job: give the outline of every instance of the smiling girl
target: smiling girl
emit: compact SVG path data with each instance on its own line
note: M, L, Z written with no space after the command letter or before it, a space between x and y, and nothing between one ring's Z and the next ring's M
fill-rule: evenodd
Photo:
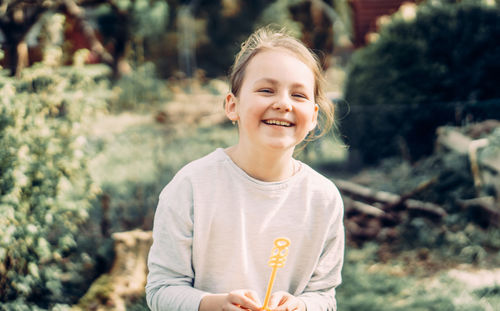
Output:
M261 310L270 269L267 263L275 237L287 237L291 243L286 265L281 269L275 280L269 306L270 310L336 310L335 289L340 283L344 249L343 206L339 192L332 182L292 156L296 146L312 137L316 127L320 127L321 133L327 132L333 123L333 105L325 96L323 74L316 57L299 41L283 32L263 28L251 35L236 57L230 78L231 90L225 98L225 112L228 118L238 124L239 138L237 144L226 149L217 149L209 155L190 163L181 169L161 193L155 216L152 245L148 261L149 273L146 288L148 304L153 311L162 310L196 311L213 310Z

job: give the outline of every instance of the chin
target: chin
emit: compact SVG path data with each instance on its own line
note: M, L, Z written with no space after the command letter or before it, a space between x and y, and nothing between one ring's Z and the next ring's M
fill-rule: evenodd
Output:
M287 151L291 149L293 150L297 144L289 142L270 142L272 143L268 143L267 145L269 148L270 149L278 151L278 150Z

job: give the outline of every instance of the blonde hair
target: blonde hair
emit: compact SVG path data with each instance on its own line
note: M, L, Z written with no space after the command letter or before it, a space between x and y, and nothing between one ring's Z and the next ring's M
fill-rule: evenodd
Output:
M316 103L319 107L318 120L318 127L320 131L316 131L307 137L305 141L312 141L324 135L331 129L334 124L334 113L335 107L332 101L327 98L325 90L326 82L321 64L317 55L308 48L299 40L292 36L284 29L277 29L269 26L258 29L241 45L241 51L237 54L229 76L230 90L237 97L245 75L245 71L252 58L260 52L264 50L282 48L290 52L310 68L313 73L315 80L314 98Z

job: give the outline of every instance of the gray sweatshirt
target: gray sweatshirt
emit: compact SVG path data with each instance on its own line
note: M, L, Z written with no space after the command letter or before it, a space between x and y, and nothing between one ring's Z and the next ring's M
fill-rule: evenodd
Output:
M344 249L343 205L339 192L332 182L301 162L299 171L289 179L278 182L262 182L251 177L238 167L221 148L210 154L185 166L161 192L154 222L153 241L148 260L149 271L146 290L148 304L153 311L165 310L174 311L197 311L202 297L208 293L225 293L239 289L255 290L263 302L267 285L272 269L268 264L274 240L279 237L287 237L291 242L284 267L278 269L272 292L285 291L299 297L305 302L308 311L323 310L336 310L335 287L340 284Z

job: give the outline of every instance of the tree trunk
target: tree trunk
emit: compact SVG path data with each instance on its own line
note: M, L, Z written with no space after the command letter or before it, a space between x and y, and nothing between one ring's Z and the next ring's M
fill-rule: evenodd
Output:
M9 70L11 76L19 77L23 69L29 65L28 47L25 41L25 37L42 15L48 8L41 6L37 6L30 10L25 10L21 3L19 6L9 7L6 3L5 11L0 14L0 29L3 33L5 38L5 43L7 55L7 67Z
M22 41L18 43L16 47L17 57L17 63L14 71L17 78L20 78L23 69L29 66L29 55L27 43L23 40Z
M78 304L72 307L71 311L85 311L90 309L100 311L126 311L126 305L144 296L144 288L146 284L147 272L147 257L152 241L152 231L133 230L133 231L114 233L112 236L114 240L115 255L115 259L110 272L99 277L91 286L87 292L80 300Z

